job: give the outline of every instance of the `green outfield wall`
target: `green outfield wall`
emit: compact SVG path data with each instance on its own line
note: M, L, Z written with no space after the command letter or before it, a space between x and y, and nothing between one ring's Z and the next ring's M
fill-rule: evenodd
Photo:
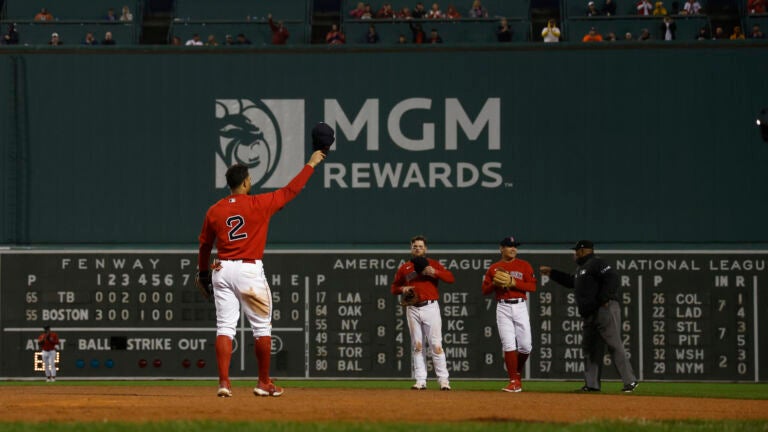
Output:
M501 49L496 45L378 50L316 47L277 50L136 48L124 50L67 48L60 50L22 48L0 51L0 112L2 171L0 242L8 244L195 244L207 206L225 195L223 171L234 161L249 163L253 180L263 192L282 186L299 170L311 152L308 134L314 123L323 120L336 129L336 147L300 196L273 219L270 244L397 244L420 232L436 244L491 244L512 232L528 244L569 242L582 237L610 243L737 243L768 242L765 222L768 211L768 144L762 142L754 122L756 113L768 104L765 45L705 44L600 47L523 45Z

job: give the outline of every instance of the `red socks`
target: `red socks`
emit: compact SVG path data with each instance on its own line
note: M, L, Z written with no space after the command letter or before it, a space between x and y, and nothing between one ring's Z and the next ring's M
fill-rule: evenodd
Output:
M505 351L504 354L505 365L506 365L510 381L514 380L518 375L518 351Z
M261 337L254 338L254 347L256 358L257 358L259 382L265 384L269 384L270 380L269 370L270 372L271 348L271 336L263 336Z
M229 370L232 351L232 340L229 336L223 335L218 335L216 338L215 348L217 360L217 363L219 374L220 385L229 385Z

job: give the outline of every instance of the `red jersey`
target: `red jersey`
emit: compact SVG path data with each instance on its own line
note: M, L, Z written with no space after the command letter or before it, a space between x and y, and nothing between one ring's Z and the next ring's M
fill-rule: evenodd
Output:
M448 283L453 283L455 279L453 274L442 266L438 261L428 258L429 265L436 271L434 277L421 275L416 273L413 263L409 261L400 266L391 287L392 294L397 295L402 294L402 288L405 286L412 286L420 301L435 300L439 300L438 285L438 281L442 281Z
M537 281L530 263L518 258L516 258L511 261L498 261L490 266L485 275L482 286L482 293L485 295L495 292L495 298L498 300L504 299L527 298L526 292L532 292L536 290L536 285ZM499 287L493 284L493 278L495 271L500 268L508 272L515 281L516 286L507 290Z
M311 166L307 165L284 187L273 192L255 195L237 194L222 199L208 209L199 238L200 245L198 267L201 271L209 269L211 251L215 242L218 252L218 258L226 260L249 259L261 260L265 249L270 218L296 196L302 189L314 171Z
M48 334L44 333L39 336L37 340L42 350L46 351L50 351L55 350L55 345L59 344L59 340L58 335L54 332L49 332Z

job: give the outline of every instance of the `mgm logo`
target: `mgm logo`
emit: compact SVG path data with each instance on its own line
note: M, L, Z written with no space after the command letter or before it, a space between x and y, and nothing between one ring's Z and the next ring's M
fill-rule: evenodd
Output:
M228 167L237 163L248 166L253 186L263 188L280 188L287 184L301 169L304 163L305 151L305 137L304 100L275 100L217 99L215 103L219 140L215 156L215 188L227 188L225 174Z

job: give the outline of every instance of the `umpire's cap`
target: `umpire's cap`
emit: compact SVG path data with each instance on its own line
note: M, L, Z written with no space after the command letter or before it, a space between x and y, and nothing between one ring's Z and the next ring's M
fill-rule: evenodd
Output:
M313 151L322 150L326 155L329 149L335 141L334 132L332 128L327 124L323 122L320 122L313 127L312 132L312 139Z
M588 240L579 240L576 244L572 249L574 250L583 249L594 249L594 244L592 241Z
M50 326L49 325L45 325L44 327L43 325L43 329L46 331L49 331L50 330Z
M516 240L514 236L509 236L504 238L499 242L500 246L509 247L518 247L522 244Z

